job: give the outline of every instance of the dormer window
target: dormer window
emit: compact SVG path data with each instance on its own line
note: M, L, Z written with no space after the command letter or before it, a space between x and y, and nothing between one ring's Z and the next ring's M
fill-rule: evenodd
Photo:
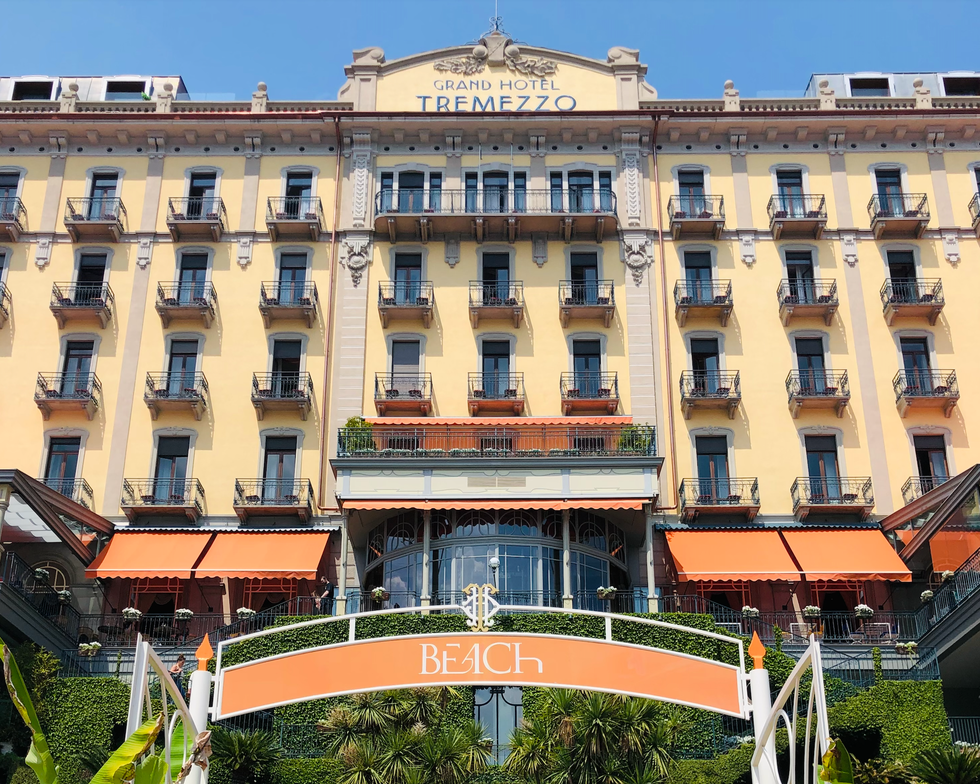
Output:
M15 101L43 101L52 100L52 96L54 83L50 81L24 81L15 83L13 89L11 99Z
M890 87L888 78L852 78L850 81L850 91L852 97L869 97L890 96Z

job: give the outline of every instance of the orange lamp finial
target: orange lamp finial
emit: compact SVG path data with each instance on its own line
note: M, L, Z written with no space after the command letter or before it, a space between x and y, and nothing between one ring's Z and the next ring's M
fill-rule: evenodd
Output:
M749 646L748 651L753 661L754 669L764 669L764 664L763 662L766 651L766 647L762 644L757 632L753 632L752 638Z
M209 636L205 635L201 644L195 653L195 656L198 661L198 670L207 670L207 666L210 659L213 658L214 652L209 640Z

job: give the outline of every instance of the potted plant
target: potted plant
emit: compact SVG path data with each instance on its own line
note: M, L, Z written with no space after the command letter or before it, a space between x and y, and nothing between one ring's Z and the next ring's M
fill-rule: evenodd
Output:
M60 590L57 594L59 603L62 605L69 605L71 602L73 596L70 590L64 589L66 590Z
M813 620L819 619L821 616L821 610L818 606L808 605L803 608L802 613L805 618Z
M241 607L237 609L236 613L239 620L245 620L253 618L257 612L249 608Z
M752 619L760 617L760 611L756 608L748 605L744 605L741 610L743 618L747 618Z
M373 600L378 603L386 601L390 598L390 593L385 588L378 586L371 590L370 594Z
M868 619L874 617L874 610L869 606L865 604L858 604L854 609L855 617L861 619Z
M914 642L901 642L895 645L895 649L897 653L910 656L916 656L918 647L917 643L913 641Z
M174 616L175 621L183 626L187 625L195 614L190 609L184 608L180 608L175 611Z
M618 590L613 586L605 587L599 586L597 590L597 597L603 601L611 601L615 596Z
M933 600L934 596L934 592L931 590L924 590L920 595L920 601L925 604L929 603Z
M142 617L143 613L136 608L132 607L127 607L122 610L122 614L123 618L127 620L134 621L138 620Z
M92 657L96 656L102 647L100 643L94 641L90 643L80 643L78 646L78 652L80 656L87 657Z
M955 577L955 572L951 570L944 570L941 575L942 582L947 582L951 580Z
M34 571L34 578L39 581L47 582L50 578L50 573L47 569L43 568L35 568Z

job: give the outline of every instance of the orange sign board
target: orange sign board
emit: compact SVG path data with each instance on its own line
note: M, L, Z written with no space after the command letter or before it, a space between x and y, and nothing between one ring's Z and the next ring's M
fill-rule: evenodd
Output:
M745 698L741 672L737 667L684 654L618 642L542 635L493 633L458 633L363 640L285 654L221 669L216 719L292 703L352 693L423 686L468 685L496 685L562 687L616 693L684 704L734 716L745 715Z

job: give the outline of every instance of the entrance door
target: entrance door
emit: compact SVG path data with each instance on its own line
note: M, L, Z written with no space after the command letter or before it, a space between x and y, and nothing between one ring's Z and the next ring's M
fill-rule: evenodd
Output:
M484 213L503 213L509 211L509 176L507 172L491 171L483 174Z
M399 172L398 177L398 190L399 212L408 213L422 213L424 208L424 197L425 175L421 172Z
M835 436L806 436L805 441L807 456L808 475L810 487L811 503L820 503L830 501L841 501L841 487L837 456L837 445Z
M191 174L188 192L187 217L193 219L198 219L204 217L217 216L216 197L216 184L217 176L215 172L197 172Z
M483 253L482 261L483 304L490 306L504 305L510 297L510 258L508 253Z
M298 172L288 172L286 176L284 211L287 218L292 219L302 219L314 212L312 201L312 192L313 174L309 171L300 171Z
M295 476L297 441L296 437L270 437L266 437L265 459L263 481L263 501L267 503L280 503L285 500L294 501L297 495Z
M902 216L904 212L904 206L901 181L901 171L897 169L877 169L876 174L876 181L881 211L887 216Z
M395 255L394 269L395 295L396 305L415 305L421 293L422 254L412 254L400 253Z
M568 173L569 207L569 211L573 213L591 213L595 209L594 186L593 174L589 172L576 171Z
M887 255L890 281L892 289L892 300L899 303L916 303L918 299L918 289L915 263L912 251L889 251Z
M796 338L797 361L800 379L801 394L806 395L822 394L827 387L823 342L822 338Z
M50 442L44 476L45 483L51 488L64 495L72 498L77 474L81 438L51 438Z
M708 395L717 393L720 382L720 366L719 345L717 339L691 339L691 346L693 381L693 394L698 395Z
M713 301L711 259L710 253L705 251L691 251L685 253L684 258L685 276L687 284L687 295L691 300L691 304L709 304Z
M949 473L946 454L945 441L944 436L914 436L914 446L919 479L922 485L922 491L927 492L945 481L949 478Z
M167 392L169 396L178 396L195 395L197 391L195 376L197 368L198 340L172 340L168 370Z
M816 302L816 293L814 289L814 272L811 253L807 251L786 251L786 260L789 295L795 298L795 302L803 304L812 304Z
M97 306L103 299L103 292L107 262L106 256L102 254L81 254L79 260L79 266L76 281L75 304Z
M94 348L94 341L67 341L62 371L61 394L67 396L78 396L85 397L92 393L91 383Z
M689 218L708 217L706 206L704 180L704 172L700 170L678 171L679 209Z
M409 393L420 389L420 341L392 341L391 372L392 376L390 386L393 391L397 390L398 394Z
M178 278L178 300L180 305L186 305L205 302L205 292L207 277L208 258L206 254L186 254L181 254Z
M901 338L900 342L906 378L906 386L912 390L914 394L931 394L933 386L927 338Z
M800 218L805 217L805 211L802 170L777 170L778 207L787 217Z
M96 173L92 175L88 220L114 220L118 217L116 213L116 200L118 180L118 173Z
M597 255L593 253L571 253L570 264L572 305L595 305L598 301L598 266Z
M154 480L154 497L157 503L184 503L186 492L187 467L190 438L185 436L179 437L166 437L160 436L158 440Z
M601 353L600 340L574 340L573 345L573 366L575 386L579 391L580 398L597 398L601 384Z
M696 436L697 465L699 488L699 496L698 503L713 503L720 499L727 499L730 494L727 438L723 436Z
M307 254L281 254L280 259L279 282L279 301L282 306L298 306L306 296L307 264Z
M17 216L17 205L16 201L20 177L19 173L0 172L0 216L5 218L8 216Z
M272 369L272 386L273 394L277 397L295 397L299 388L299 378L301 365L302 343L298 340L275 340L273 344Z
M500 399L505 397L506 392L510 387L510 343L506 341L497 341L485 340L482 344L482 359L483 387L486 397L490 399Z

